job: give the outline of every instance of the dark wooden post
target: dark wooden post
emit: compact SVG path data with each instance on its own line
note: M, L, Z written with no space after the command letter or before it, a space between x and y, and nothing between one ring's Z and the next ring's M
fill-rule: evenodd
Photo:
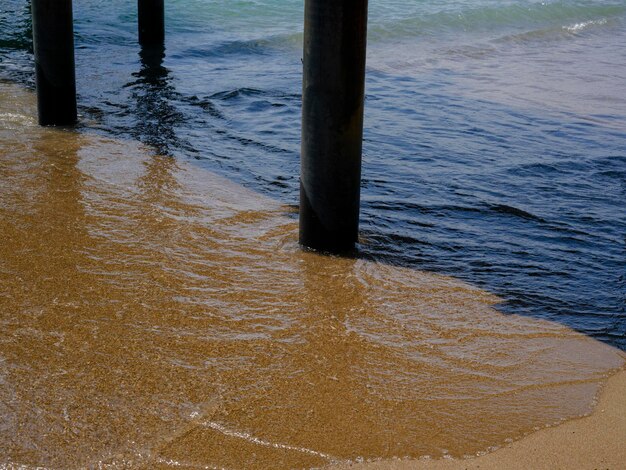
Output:
M32 18L39 125L74 125L77 119L74 50L72 0L32 0Z
M138 0L138 31L139 43L143 46L159 45L163 43L165 36L164 3L164 0Z
M365 65L368 0L305 0L304 52L300 207L300 243L306 247L334 253L352 250L358 237L364 98Z

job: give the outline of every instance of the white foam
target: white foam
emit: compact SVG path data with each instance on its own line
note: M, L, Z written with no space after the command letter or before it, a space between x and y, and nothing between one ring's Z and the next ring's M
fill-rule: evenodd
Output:
M21 464L7 463L3 463L5 464L0 464L0 470L49 470L45 467L37 466L33 466Z
M289 450L303 453L320 457L333 462L338 462L339 460L325 453L302 447L293 446L285 444L269 442L244 432L233 431L215 422L202 423L203 426L213 429L227 436L239 438L258 445L285 450Z
M16 124L24 126L25 125L35 125L35 119L31 116L16 113L6 112L4 113L0 113L0 125L12 124Z
M223 467L219 467L203 465L199 465L191 464L186 462L182 462L171 459L157 458L155 461L158 463L166 465L173 467L197 468L203 470L227 470Z
M573 33L577 33L581 31L590 27L597 26L601 26L607 24L607 19L601 19L599 20L592 20L584 22L578 23L568 26L564 26L563 29L569 32Z

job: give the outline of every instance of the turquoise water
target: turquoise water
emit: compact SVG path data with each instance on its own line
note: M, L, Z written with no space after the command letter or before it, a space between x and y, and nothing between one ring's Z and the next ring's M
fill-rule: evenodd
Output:
M481 286L507 299L501 310L558 321L621 348L626 347L626 85L626 1L388 1L370 1L370 13L364 163L361 254L388 262L449 274ZM291 0L238 1L166 0L167 38L165 51L141 53L136 43L135 2L75 0L77 71L81 125L91 131L139 139L174 157L190 160L290 205L297 204L299 158L301 55L303 2ZM0 78L33 85L28 1L0 0Z

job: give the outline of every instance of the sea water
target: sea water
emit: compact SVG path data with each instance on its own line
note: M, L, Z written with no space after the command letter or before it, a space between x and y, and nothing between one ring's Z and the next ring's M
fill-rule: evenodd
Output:
M482 286L506 299L505 311L552 319L623 348L626 344L626 212L624 208L626 177L626 4L622 1L416 1L370 1L367 85L360 252L391 262L454 275ZM136 43L136 13L133 1L75 1L77 82L82 125L110 135L134 137L159 149L161 153L187 159L289 205L298 201L303 2L299 0L167 0L167 37L165 51L155 57L141 55ZM0 77L33 85L33 74L28 1L3 0L0 9Z

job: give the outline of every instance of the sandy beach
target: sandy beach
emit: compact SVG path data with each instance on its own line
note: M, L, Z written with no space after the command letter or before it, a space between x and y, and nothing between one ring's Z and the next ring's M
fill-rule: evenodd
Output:
M0 3L0 470L262 470L315 469L342 470L626 470L626 97L626 55L626 0L495 1L491 0L327 0L182 1L8 0Z
M0 432L0 454L8 458L1 464L55 468L316 468L339 462L431 454L431 461L381 461L362 468L579 468L584 456L593 468L620 468L626 425L623 392L626 378L623 372L609 380L595 415L532 434L534 428L588 414L591 401L609 375L624 364L624 353L555 323L499 313L497 296L450 277L361 260L330 258L300 251L294 241L294 224L278 204L187 164L153 154L133 142L37 127L29 116L34 115L32 95L16 87L3 86L2 121L0 239L2 335L0 382L0 415L5 417ZM514 438L512 446L474 460L433 460L447 453L459 458L507 441Z
M295 223L278 203L188 164L158 155L132 141L114 140L87 133L38 128L33 121L33 96L17 86L0 86L0 181L0 313L0 417L0 468L319 468L342 462L382 460L362 468L582 468L618 468L624 460L624 372L609 380L596 413L582 420L607 378L625 365L623 352L556 323L497 311L501 299L489 292L447 276L358 259L328 257L300 251L295 241ZM473 455L513 439L512 446L473 460L435 460L440 457ZM383 461L397 456L417 457L431 455L430 461ZM534 433L533 429L564 421L568 424Z
M484 470L513 469L606 469L614 470L626 468L626 371L621 371L609 379L602 392L594 412L589 416L567 422L561 425L541 430L492 453L465 460L431 460L389 461L332 467L338 470L342 469L367 470L438 470L479 469Z

